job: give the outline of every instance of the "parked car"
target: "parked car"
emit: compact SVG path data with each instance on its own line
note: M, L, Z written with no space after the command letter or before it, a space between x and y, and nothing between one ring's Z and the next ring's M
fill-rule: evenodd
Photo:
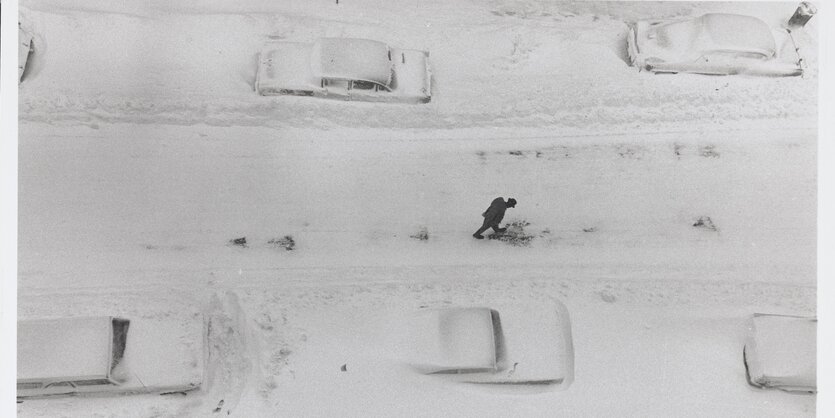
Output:
M698 17L670 20L640 21L630 26L627 41L628 54L632 65L641 70L659 73L676 73L680 72L722 75L740 74L774 76L795 76L803 74L803 64L790 32L784 29L771 29L766 23L755 17L732 14L712 13Z
M811 317L765 314L753 314L748 323L748 333L743 350L743 356L748 382L755 387L772 388L798 392L816 392L816 340L817 318Z
M126 319L106 316L31 320L18 321L17 398L35 398L65 395L116 393L183 392L199 388L202 381L202 329L197 332L198 340L185 346L181 343L178 324L150 321L132 322Z
M374 40L345 38L322 38L312 44L280 41L267 42L260 53L254 89L261 95L286 95L311 96L347 100L385 102L408 102L423 103L431 101L431 74L426 51L399 49Z
M22 81L26 66L29 56L33 49L33 36L19 25L19 36L18 40L19 44L18 67L19 77L19 82Z
M567 310L560 302L545 304L532 304L523 306L475 307L459 307L424 309L413 314L403 324L407 339L398 345L405 348L403 359L417 372L448 380L465 383L499 385L506 387L517 385L535 385L539 387L566 388L572 383L574 372L574 357L570 323Z

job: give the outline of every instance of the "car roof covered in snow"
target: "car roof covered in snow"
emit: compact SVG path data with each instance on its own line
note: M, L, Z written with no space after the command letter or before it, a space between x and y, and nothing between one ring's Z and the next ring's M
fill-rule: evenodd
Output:
M700 19L705 32L710 36L711 44L717 49L724 49L733 50L741 48L756 50L768 56L774 55L776 47L773 35L766 23L756 17L731 14L705 14Z
M769 57L774 56L777 49L773 35L766 23L756 17L733 14L712 13L703 15L697 18L673 23L663 26L658 29L659 38L657 40L659 44L666 44L671 47L690 48L700 51L733 51L756 52Z
M476 307L472 308L459 308L427 309L415 314L410 322L410 335L415 337L409 345L411 356L410 363L424 373L495 370L496 366L496 344L491 310L487 308Z
M746 365L750 382L758 386L775 387L789 390L810 391L816 390L816 350L817 318L786 315L762 314L753 314L748 325L749 334L746 339L745 354Z
M109 376L111 366L113 318L105 316L18 321L18 332L17 377L18 381L103 379Z
M389 54L389 47L384 43L372 40L348 38L321 38L314 45L311 58L311 65L314 76L324 78L373 81L380 84L389 85L391 81L392 63Z
M265 44L260 54L257 81L259 85L273 88L296 89L308 89L319 84L320 79L312 75L310 59L312 45L308 43L277 41L270 41Z

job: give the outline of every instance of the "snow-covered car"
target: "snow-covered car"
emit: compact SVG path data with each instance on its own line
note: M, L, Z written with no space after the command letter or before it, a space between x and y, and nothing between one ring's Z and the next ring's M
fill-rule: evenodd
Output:
M765 314L753 314L748 323L748 333L743 350L743 356L748 380L751 385L763 388L775 388L788 391L809 392L816 392L816 340L817 318L811 317Z
M28 32L19 26L19 36L18 41L19 45L18 66L19 78L19 82L22 81L23 75L24 74L29 56L33 48L32 46L33 36Z
M148 321L133 322L122 318L103 316L18 321L17 398L35 398L64 395L169 392L185 392L199 388L202 381L202 339L187 345L180 343L179 325L162 322Z
M287 95L310 96L359 101L424 103L431 101L431 73L428 60L429 52L394 48L385 43L373 40L346 38L322 38L313 43L274 41L266 43L259 56L255 85L256 91L262 95Z
M755 17L734 14L712 13L693 18L653 21L640 21L630 26L627 38L627 49L631 64L639 69L659 73L675 73L682 72L721 75L741 74L771 76L797 76L803 73L803 63L790 31L781 28L772 30L766 23Z
M408 339L400 346L405 347L404 361L420 373L465 383L508 385L538 385L556 388L567 388L573 380L574 370L574 358L570 322L567 310L559 301L553 304L540 305L488 307L459 307L427 309L416 312L405 322Z

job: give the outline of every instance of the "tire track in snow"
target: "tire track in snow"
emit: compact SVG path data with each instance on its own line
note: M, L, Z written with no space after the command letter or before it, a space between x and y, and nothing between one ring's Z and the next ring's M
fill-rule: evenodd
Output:
M238 297L234 290L212 295L205 311L206 325L206 366L205 399L201 407L207 412L220 413L231 416L246 416L237 413L236 409L241 404L241 400L247 396L248 386L256 380L254 374L258 369L255 363L258 359L258 344L254 341L247 323L247 319Z

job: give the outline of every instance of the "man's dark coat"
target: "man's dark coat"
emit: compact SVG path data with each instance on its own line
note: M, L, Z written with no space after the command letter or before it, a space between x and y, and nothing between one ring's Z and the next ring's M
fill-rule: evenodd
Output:
M505 201L502 197L498 197L492 201L490 207L482 214L485 219L483 225L483 226L488 227L497 227L503 219L507 208Z

